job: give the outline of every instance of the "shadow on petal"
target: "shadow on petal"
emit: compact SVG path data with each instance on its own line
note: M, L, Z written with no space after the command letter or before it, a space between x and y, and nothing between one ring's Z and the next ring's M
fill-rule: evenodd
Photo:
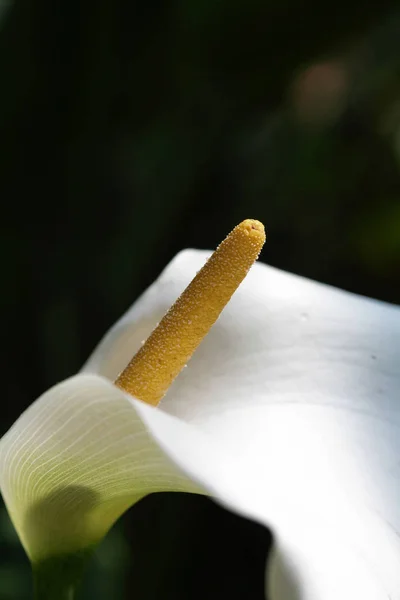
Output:
M90 522L89 515L98 502L98 495L91 489L85 486L71 485L58 489L31 506L26 515L23 528L25 541L30 551L30 555L33 559L71 552L78 550L84 550L88 545L86 541L90 538L90 534L87 530Z
M267 600L303 600L304 596L300 588L300 581L294 569L290 564L280 548L274 544L269 558L269 563L266 572L266 596Z

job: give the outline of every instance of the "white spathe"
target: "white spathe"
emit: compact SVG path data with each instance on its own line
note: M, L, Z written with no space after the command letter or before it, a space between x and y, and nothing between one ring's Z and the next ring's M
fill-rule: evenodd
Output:
M157 490L181 490L211 494L226 507L271 527L278 545L267 579L271 600L367 600L400 599L400 309L394 306L362 298L259 264L255 265L206 339L156 410L126 395L106 380L115 378L206 259L207 253L187 250L176 257L161 276L109 332L79 374L48 391L25 412L0 442L0 484L7 506L27 552L34 561L55 553L72 551L97 542L123 511L144 495Z

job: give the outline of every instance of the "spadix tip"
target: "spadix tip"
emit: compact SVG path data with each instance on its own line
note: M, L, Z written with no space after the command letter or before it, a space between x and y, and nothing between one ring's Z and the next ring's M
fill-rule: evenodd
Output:
M264 226L260 221L252 219L246 219L240 223L237 227L239 229L251 236L257 237L264 242L266 238L265 230Z

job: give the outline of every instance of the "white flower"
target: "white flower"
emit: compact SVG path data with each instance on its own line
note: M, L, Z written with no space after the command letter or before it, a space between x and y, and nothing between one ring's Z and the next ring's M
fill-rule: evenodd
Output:
M0 485L6 504L25 548L33 563L58 554L73 553L95 545L123 512L145 494L159 490L182 490L209 494L227 508L265 524L273 530L278 547L266 579L272 600L400 600L400 309L383 303L362 298L257 263L188 365L156 409L128 396L111 383L206 259L207 253L187 250L178 255L160 277L110 331L79 374L49 390L24 413L0 442Z

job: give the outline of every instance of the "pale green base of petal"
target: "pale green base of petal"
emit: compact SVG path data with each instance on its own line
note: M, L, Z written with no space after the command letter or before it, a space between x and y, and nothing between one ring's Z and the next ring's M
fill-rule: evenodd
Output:
M73 554L67 554L48 558L33 564L32 567L34 587L34 600L75 600L77 587L78 587L87 563L93 552L93 547Z

